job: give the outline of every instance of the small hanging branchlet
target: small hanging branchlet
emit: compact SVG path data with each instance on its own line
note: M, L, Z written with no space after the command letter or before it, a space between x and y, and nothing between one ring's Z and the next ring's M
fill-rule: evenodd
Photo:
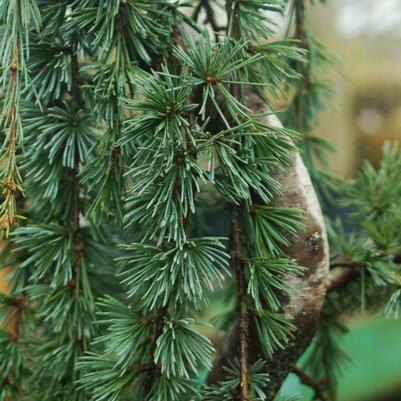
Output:
M174 302L167 300L166 304L159 308L158 312L154 321L154 332L152 340L152 349L151 354L153 358L145 385L145 391L149 393L155 381L162 370L161 359L158 355L161 338L163 334L165 324L172 323L173 327L177 328L176 323L169 312L169 304ZM181 152L176 156L175 161L179 166L183 165L185 156L189 149L190 145L190 141L187 137L187 130L195 129L195 119L193 110L187 111L188 121L188 128L183 125L179 128L181 136L180 142ZM188 238L189 215L181 214L178 218L184 234L183 242L177 240L175 247L182 247ZM183 51L186 51L186 46L179 30L175 28L172 33L173 41L174 45ZM173 100L172 107L166 107L165 112L168 119L177 103ZM180 184L177 180L174 185L174 191L173 196L177 196L181 191ZM191 105L192 99L188 97L185 101L186 104ZM180 65L180 72L184 74L184 66ZM192 197L195 198L195 188L193 188ZM195 160L196 163L196 155Z
M245 266L242 259L242 232L240 215L241 209L233 204L232 213L231 253L230 251L232 265L236 274L237 286L238 307L239 311L238 333L239 347L240 375L240 385L241 401L250 401L249 380L249 358L248 354L249 330L249 315L247 294L246 291L247 285L245 273ZM238 5L236 1L228 0L226 2L227 21L228 21L227 35L232 37L236 42L240 36L239 28L238 15L236 15L236 8ZM238 84L234 83L230 87L234 97L239 103L240 99L240 89Z
M8 144L5 152L1 159L0 163L5 166L1 181L3 201L1 206L0 229L4 231L8 237L11 226L15 224L17 219L16 204L16 193L19 188L19 175L17 170L16 155L16 144L18 132L17 98L18 66L18 47L17 40L15 40L11 66L11 87L9 95L11 99L11 107L8 111L5 123L6 129L6 140Z
M0 20L4 26L0 48L1 60L1 68L0 83L4 100L0 114L0 127L4 133L4 140L0 147L0 198L0 239L3 235L8 236L12 227L17 223L17 219L23 217L18 215L17 208L18 192L22 192L21 179L17 162L17 145L22 137L22 130L19 107L22 77L27 80L26 62L29 30L33 28L38 28L40 24L40 16L35 1L25 1L19 0L15 2L7 1L2 5Z

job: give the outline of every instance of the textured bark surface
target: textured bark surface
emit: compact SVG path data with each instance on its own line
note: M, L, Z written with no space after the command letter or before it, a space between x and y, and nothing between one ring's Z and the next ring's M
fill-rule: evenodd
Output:
M275 178L281 183L283 193L282 197L276 197L273 201L273 206L291 207L303 210L305 229L286 251L287 255L296 260L299 265L305 267L306 271L302 276L290 277L293 287L297 290L288 300L283 309L290 317L296 328L294 338L285 350L276 353L268 364L268 371L270 375L269 398L272 399L294 365L313 339L320 314L325 298L329 269L329 249L323 215L308 172L299 153L294 153L291 155L293 162L291 166L277 171ZM269 116L268 122L273 125L280 126L281 124L276 116ZM257 337L250 340L254 345L254 353L260 353L257 344Z
M273 201L273 206L298 208L303 211L304 217L305 230L293 241L286 251L287 256L296 260L298 264L306 268L305 273L300 277L288 277L296 291L284 303L284 311L291 319L296 328L293 339L284 350L277 351L267 365L267 372L270 376L270 384L268 392L268 396L271 400L279 390L282 383L291 371L294 365L310 343L313 338L325 297L329 267L329 251L324 219L308 172L299 153L295 152L291 155L292 161L292 166L278 169L273 176L282 184L282 196L276 197ZM208 381L213 384L225 376L222 367L228 360L236 355L238 344L234 330L231 338L227 340L217 359ZM255 330L251 328L249 349L250 363L263 356ZM267 111L263 102L256 95L250 95L248 105L255 113L263 113ZM270 115L264 119L266 123L276 126L282 125L276 116Z

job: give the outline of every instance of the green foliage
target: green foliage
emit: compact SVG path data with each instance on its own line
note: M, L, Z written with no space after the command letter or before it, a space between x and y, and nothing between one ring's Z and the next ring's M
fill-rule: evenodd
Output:
M10 229L20 217L17 213L16 191L21 191L21 179L17 163L17 145L22 136L22 130L19 103L21 95L22 78L27 82L28 78L26 66L26 57L29 53L29 29L38 29L40 24L40 14L35 1L27 0L5 0L0 3L0 22L1 28L0 49L1 59L0 72L0 87L2 94L1 100L2 110L0 117L1 138L0 155L0 163L2 167L0 173L0 234L2 238L4 233L8 236Z
M15 341L11 338L10 334L3 330L0 330L0 351L1 355L0 368L0 400L5 401L12 399L17 401L21 400L19 388L22 382L22 378L23 374L22 369L23 367L22 356Z
M323 379L327 380L326 386L331 398L335 400L336 386L344 364L349 361L347 355L338 347L338 337L346 333L348 329L334 311L332 303L329 302L319 321L315 338L307 354L305 365L308 370L316 380Z
M396 292L400 282L400 267L397 259L401 248L401 240L398 228L401 211L399 201L401 194L399 182L399 169L401 158L399 146L386 144L383 150L383 159L377 170L367 162L363 165L357 178L349 181L344 190L343 205L350 207L350 217L354 222L356 232L347 233L339 227L332 232L333 243L338 243L339 255L346 255L347 259L362 264L362 272L369 275L369 285L385 287ZM397 299L397 295L389 295L394 302L390 302L390 307ZM366 278L362 273L361 278L361 285L364 286ZM361 298L363 304L365 299Z
M156 363L160 363L161 367L161 373L166 374L167 378L174 376L189 378L191 373L197 373L199 366L205 367L209 369L212 367L211 362L214 350L210 341L205 337L194 331L190 328L195 322L191 319L180 319L182 320L168 322L164 327L163 332L157 340L154 358Z
M383 159L378 169L365 162L356 178L349 180L343 190L341 203L349 209L349 220L352 224L352 229L346 229L340 220L328 224L329 239L332 247L332 271L334 279L341 278L344 273L353 279L343 281L335 292L329 294L306 365L315 378L327 377L327 391L333 399L335 397L336 385L340 377L341 369L347 358L337 347L338 336L345 332L346 328L341 319L344 312L353 313L359 308L363 311L367 309L375 310L384 306L384 312L390 317L397 317L399 309L400 268L398 257L400 250L400 240L398 229L400 212L399 207L400 192L399 187L399 174L400 154L398 145L385 144Z
M399 318L401 310L401 289L396 289L390 297L385 309L386 315L390 317Z
M301 0L293 3L304 24L303 36L274 42L274 13L284 14L286 0L227 2L224 34L213 17L219 5L208 1L194 2L99 0L52 1L48 0L0 0L1 100L2 109L0 226L7 233L18 217L16 203L28 218L12 234L2 256L2 269L12 267L10 293L0 297L0 317L17 328L0 331L0 401L28 398L33 401L213 401L241 399L245 370L250 401L267 401L269 360L289 345L296 328L284 313L283 302L296 291L292 278L303 275L303 268L285 256L287 249L304 227L301 210L272 206L272 199L281 193L281 184L274 177L278 167L289 166L299 143L313 178L328 189L327 173L318 165L320 151L331 146L310 134L327 89L320 77L320 66L333 60L310 33ZM377 170L367 164L347 188L345 203L361 221L352 235L335 223L329 234L338 247L332 259L361 264L360 282L344 287L345 297L330 296L332 322L321 323L312 353L311 372L322 368L331 379L333 368L324 350L336 350L331 331L339 331L338 314L346 300L378 301L373 289L380 286L389 297L387 313L399 314L399 266L395 256L400 250L399 222L400 156L396 147L386 149L382 166ZM263 359L241 353L229 358L222 381L207 387L200 379L218 357L208 336L217 328L201 324L208 320L207 305L224 302L225 328L247 328L254 338L244 338L258 349ZM285 115L286 128L278 128L260 120L277 100L290 99ZM202 9L208 16L204 27L198 21ZM194 5L193 19L183 8ZM16 193L24 187L24 199Z
M250 260L246 267L249 275L248 280L248 292L254 301L256 310L262 313L263 305L268 304L273 312L278 312L281 307L280 297L284 294L289 295L297 290L285 279L290 274L302 274L302 269L293 262L286 258L270 259L259 258Z
M222 285L228 266L228 256L224 251L224 247L218 238L194 238L178 246L171 246L166 250L144 244L134 244L121 246L128 254L118 259L120 270L119 276L122 284L127 287L127 295L134 300L135 304L140 306L146 310L157 310L161 307L166 306L169 299L173 298L181 308L187 302L200 309L207 300L208 291L212 291L215 285Z
M255 323L256 329L263 352L266 358L271 358L277 349L284 349L289 340L293 337L292 333L296 328L288 320L285 315L278 313L264 311L255 317Z
M235 390L241 385L240 374L240 368L238 360L234 360L225 370L227 371L227 378L217 386L205 386L202 392L202 399L205 401L236 401ZM249 367L249 373L251 388L252 399L256 401L266 401L265 389L268 387L269 380L268 375L264 373L265 363L262 359L255 361L255 363Z
M383 159L379 168L375 169L369 162L365 161L357 178L350 181L345 190L349 195L343 202L345 206L350 206L355 210L353 214L356 220L360 221L365 219L369 221L386 216L392 216L392 218L397 218L397 208L399 208L398 200L401 195L400 171L401 163L401 156L399 147L386 144L384 148Z
M289 246L291 237L294 238L300 230L304 227L300 220L302 216L299 210L288 208L282 208L267 206L255 206L250 220L251 232L255 233L255 243L257 255L264 258L268 255L275 257L281 255L284 247ZM282 232L284 232L288 235L283 236Z

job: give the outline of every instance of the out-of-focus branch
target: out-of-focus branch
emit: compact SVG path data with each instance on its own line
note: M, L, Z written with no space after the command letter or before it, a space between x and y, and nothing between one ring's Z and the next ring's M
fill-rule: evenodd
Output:
M294 367L292 371L293 373L297 375L301 383L309 387L314 390L315 394L315 400L316 398L322 401L328 401L319 383L310 376L303 370L299 368L295 367Z
M355 279L359 276L361 270L366 265L362 262L350 261L343 261L341 262L335 262L330 265L330 269L338 268L342 268L340 273L336 274L330 274L327 284L327 292L333 292L342 288Z

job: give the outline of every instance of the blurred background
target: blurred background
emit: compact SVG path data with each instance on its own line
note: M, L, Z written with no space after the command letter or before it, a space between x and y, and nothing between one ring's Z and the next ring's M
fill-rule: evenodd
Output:
M328 49L336 54L340 63L338 71L332 69L328 72L327 79L336 90L336 95L327 109L321 113L320 121L315 133L331 140L337 145L338 152L331 156L330 163L334 171L344 177L351 176L355 174L363 159L367 159L376 165L381 158L383 142L401 140L401 0L331 0L328 5L316 4L311 8L310 21L312 30ZM346 318L350 320L350 332L340 340L341 348L350 356L350 361L344 368L343 376L339 382L338 401L401 401L401 321L387 320L379 316L354 316ZM312 391L300 385L297 378L292 375L285 384L284 391L289 394L300 392L303 400L310 400Z
M338 154L332 158L331 163L334 170L344 177L353 174L364 157L376 163L380 160L382 144L386 141L401 140L401 0L332 0L326 5L316 4L310 11L311 26L318 38L332 51L337 55L340 64L337 72L331 68L327 77L331 84L337 91L336 96L327 110L321 113L321 119L316 133L333 141L339 149Z

